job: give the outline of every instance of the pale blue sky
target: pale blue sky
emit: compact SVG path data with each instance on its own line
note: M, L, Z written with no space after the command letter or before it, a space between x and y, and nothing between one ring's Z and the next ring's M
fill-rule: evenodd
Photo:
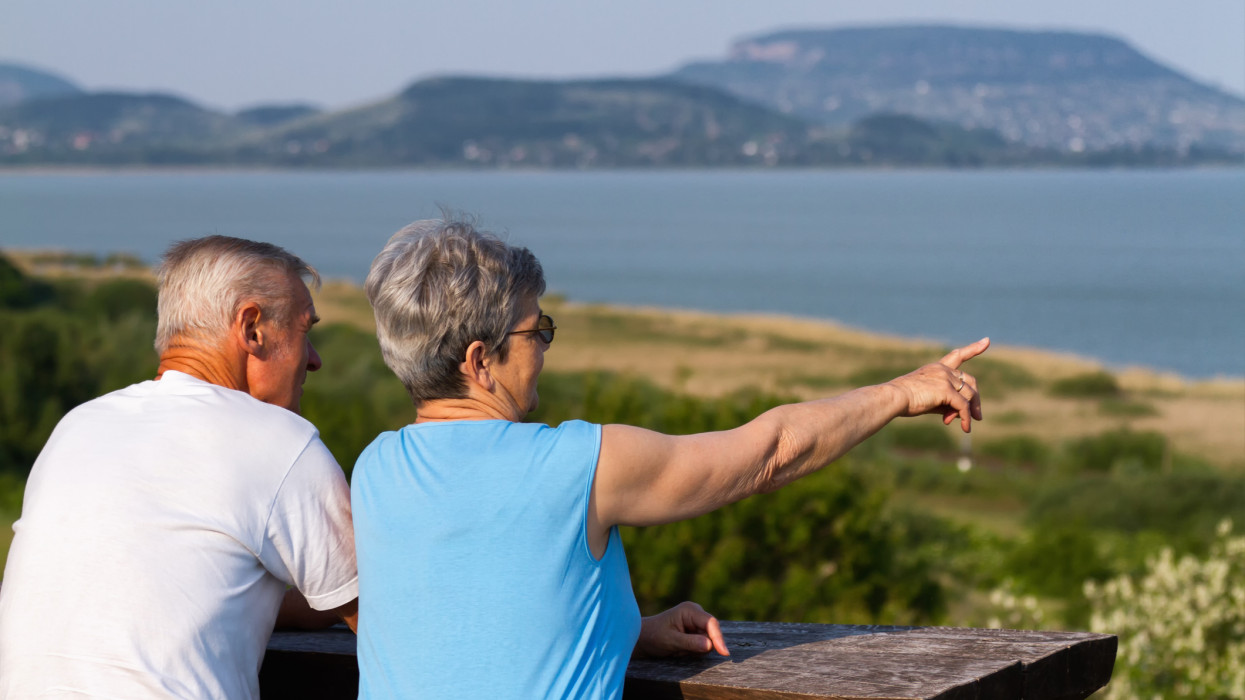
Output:
M388 96L417 78L450 73L533 77L634 76L663 73L691 59L722 57L733 39L781 28L896 23L948 23L1028 29L1066 29L1099 32L1122 38L1153 59L1208 83L1245 96L1245 0L729 0L630 0L623 2L584 0L459 0L437 3L396 0L360 0L351 3L316 0L219 0L203 3L162 0L4 0L0 30L0 61L15 61L55 71L89 89L172 91L211 107L231 109L263 102L309 102L326 107L348 106Z

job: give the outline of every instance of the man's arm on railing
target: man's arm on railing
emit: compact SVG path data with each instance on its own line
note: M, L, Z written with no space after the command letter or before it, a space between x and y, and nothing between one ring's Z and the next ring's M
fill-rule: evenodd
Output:
M303 595L296 588L290 588L286 592L279 610L275 626L276 629L295 629L310 630L327 628L339 622L345 622L352 631L357 631L358 612L357 599L337 608L323 611L316 610L309 605Z

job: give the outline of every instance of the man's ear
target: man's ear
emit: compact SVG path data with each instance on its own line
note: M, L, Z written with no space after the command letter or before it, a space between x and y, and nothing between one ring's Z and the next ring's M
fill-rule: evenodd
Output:
M492 392L493 382L490 371L491 359L483 342L476 340L469 345L464 354L464 360L460 365L460 369L466 381L480 386L487 391Z
M233 326L234 334L239 344L249 355L261 357L265 351L266 335L266 329L261 324L262 311L256 303L247 303L240 308L235 317Z

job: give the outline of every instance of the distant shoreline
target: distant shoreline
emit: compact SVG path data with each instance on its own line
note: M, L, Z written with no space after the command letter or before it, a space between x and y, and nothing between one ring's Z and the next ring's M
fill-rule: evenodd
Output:
M779 313L751 312L719 312L694 309L610 303L588 303L567 299L564 304L579 309L597 309L634 314L668 315L689 318L764 325L796 330L803 326L822 329L859 341L917 348L946 348L946 343L926 338L897 334L850 325L839 320ZM1180 373L1142 365L1112 365L1100 359L1069 351L1033 346L1011 345L994 338L990 356L1005 356L1023 364L1037 359L1042 364L1060 368L1067 373L1101 370L1123 378L1128 378L1153 386L1175 383L1188 387L1203 386L1245 390L1245 377L1224 374L1207 377L1192 377ZM978 338L964 338L961 344L973 342ZM357 286L353 281L342 281L346 284Z
M722 312L688 308L575 301L554 290L545 295L546 301L582 311L599 310L633 315L668 316L722 323L771 326L798 333L803 329L813 329L848 338L852 342L935 349L946 346L942 342L917 336L908 336L851 325L836 319L772 312ZM1021 363L1063 368L1068 373L1102 370L1148 388L1179 385L1185 387L1203 386L1245 391L1245 376L1219 374L1208 377L1195 377L1159 368L1141 365L1113 365L1097 358L1062 350L1034 346L1010 345L996 339L992 355L1014 356ZM100 266L94 268L70 262L37 264L32 259L40 255L74 254L72 250L52 248L37 249L0 247L0 252L8 256L29 275L53 277L85 277L136 276L155 281L150 267L111 269ZM334 296L362 296L362 285L348 278L327 278L324 283L325 290L335 290ZM325 320L365 327L367 323L359 324L357 313L336 313L320 310ZM964 338L963 343L973 342L977 338Z
M879 383L943 356L948 345L922 337L868 330L834 320L773 313L730 313L635 305L573 302L553 291L542 299L542 307L560 323L558 342L544 360L549 375L601 374L637 378L668 391L712 400L741 393L809 400L832 396L866 384ZM1155 432L1167 436L1176 448L1245 474L1245 378L1223 376L1199 379L1142 367L1109 367L1092 358L1053 350L1012 345L992 333L993 347L968 370L980 379L989 418L973 430L974 440L992 441L1023 434L1053 445L1114 430ZM151 280L151 268L123 257L107 264L99 255L66 253L59 265L54 256L35 267L31 250L1 249L26 274L49 279L77 279L88 285L122 277ZM375 322L361 286L353 281L330 277L314 295L317 311L326 326L343 324L371 336ZM1061 394L1053 390L1062 383L1083 384L1088 381L1099 389L1087 396ZM955 344L971 343L975 338L955 338Z
M320 167L263 165L232 166L215 164L158 166L152 165L66 165L40 164L27 166L0 164L0 177L27 175L185 174L310 173L508 173L512 174L535 173L591 174L596 173L662 173L685 172L708 173L869 172L937 172L960 173L985 172L1095 172L1118 171L1130 172L1227 171L1245 170L1245 159L1238 163L1200 163L1184 165L1110 165L1106 166L1058 165L1044 163L965 167L910 165L778 166L674 167L606 167L585 168L495 167L489 168L445 165L425 166L411 165L344 167L324 166Z

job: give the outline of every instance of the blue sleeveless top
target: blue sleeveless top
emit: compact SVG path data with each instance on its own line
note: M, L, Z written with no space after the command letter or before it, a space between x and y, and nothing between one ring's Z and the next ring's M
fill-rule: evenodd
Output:
M359 572L358 658L360 669L360 698L620 698L627 665L641 624L617 527L611 530L607 550L598 561L587 544L586 523L589 495L601 444L601 427L572 420L555 429L544 425L488 420L420 424L381 434L359 457L352 476L352 502Z

